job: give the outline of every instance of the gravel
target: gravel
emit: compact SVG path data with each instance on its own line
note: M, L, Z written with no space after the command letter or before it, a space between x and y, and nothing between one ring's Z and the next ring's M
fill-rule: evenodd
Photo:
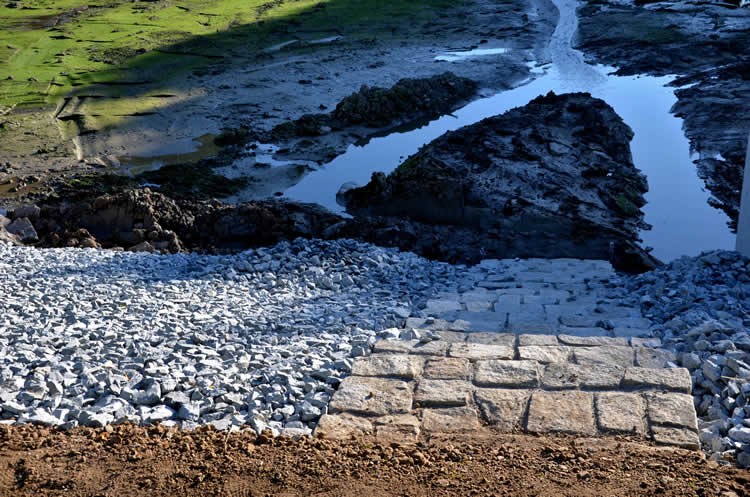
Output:
M750 467L750 313L750 260L735 252L723 251L712 251L696 257L683 257L660 269L624 280L625 285L615 289L627 304L641 304L642 314L659 324L650 331L661 339L664 347L677 354L679 365L690 369L693 380L693 395L699 419L700 436L704 449L714 461L736 461L740 467Z
M298 435L311 433L341 379L351 372L353 358L368 354L376 338L434 340L434 331L396 329L407 317L424 314L427 300L440 293L456 293L473 280L467 267L429 261L415 255L348 240L326 242L301 240L227 256L186 254L162 255L83 249L37 249L0 244L0 331L0 423L37 423L68 428L80 425L97 427L126 422L173 425L189 430L205 423L227 430L246 428ZM608 298L618 298L626 305L640 305L643 315L657 324L649 331L678 357L676 365L690 369L702 444L712 460L750 466L750 260L734 252L717 251L681 258L662 268L637 276L621 275L601 284Z
M400 324L438 291L455 291L456 274L463 268L426 260L414 255L347 240L330 242L301 240L227 256L189 255L158 255L85 249L38 249L0 245L0 423L33 422L70 428L79 425L98 427L123 422L176 424L188 429L207 422L221 429L250 428L292 434L308 434L327 409L328 401L341 379L351 371L352 357L368 354L376 337L395 335L387 328Z

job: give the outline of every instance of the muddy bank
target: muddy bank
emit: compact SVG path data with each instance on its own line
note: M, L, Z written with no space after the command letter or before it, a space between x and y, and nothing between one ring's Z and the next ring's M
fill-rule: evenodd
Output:
M12 192L0 189L0 199L21 199L30 191L44 190L48 180L74 170L80 173L122 172L136 162L140 165L162 162L196 151L195 139L208 133L218 134L223 130L244 128L265 133L279 124L333 108L337 103L363 86L388 88L402 78L424 78L450 71L480 83L481 88L500 89L515 85L530 74L525 62L534 61L536 52L545 46L556 22L556 12L547 0L472 1L459 3L428 0L420 2L396 2L374 8L367 2L303 5L296 2L272 2L273 9L303 8L299 15L278 17L274 12L253 12L251 22L237 24L237 18L248 6L222 11L220 17L212 17L210 26L197 25L189 16L197 16L198 8L180 12L179 19L202 32L186 41L169 42L176 26L168 25L169 16L158 16L163 5L148 6L154 19L146 28L128 26L124 31L146 29L156 38L166 24L167 34L155 44L137 45L146 51L131 59L124 52L122 60L107 62L106 71L92 75L75 73L76 90L53 97L41 107L0 109L0 164L10 163L9 174L0 181L38 175L40 184ZM509 48L504 55L446 61L434 60L443 52L468 50L479 46ZM56 32L42 32L45 50L54 47ZM73 32L65 43L89 39ZM110 10L96 10L104 25ZM99 26L84 24L65 27L76 30ZM96 45L98 53L112 47L103 43ZM50 81L39 79L35 86L46 87ZM25 79L16 77L20 86L31 84ZM96 74L111 77L100 83Z
M476 95L478 83L470 79L457 76L450 71L427 78L403 78L389 88L361 86L360 90L342 99L331 113L306 114L295 120L281 123L266 133L248 134L247 138L282 147L275 155L275 159L286 160L300 159L327 162L345 151L349 145L379 131L416 121L434 118L457 109Z
M725 211L730 218L732 228L736 226L750 117L746 111L750 104L750 8L736 8L730 4L695 3L686 1L649 3L645 5L637 5L627 1L593 0L579 6L579 28L576 47L583 50L589 60L618 67L618 74L678 75L673 84L678 101L672 111L684 120L684 130L697 157L694 161L700 176L713 196L709 203ZM693 174L686 166L686 174Z
M658 262L636 246L638 230L644 227L642 207L645 203L643 195L648 189L646 179L633 164L629 148L632 132L605 102L582 93L561 95L550 94L533 100L527 105L446 134L430 143L408 159L389 175L374 174L371 182L364 187L342 190L339 196L349 212L358 216L386 216L437 225L455 226L481 240L481 250L490 257L564 257L612 259L619 268L638 271L653 268Z
M25 241L45 247L76 246L171 252L197 250L210 252L242 249L300 237L352 238L411 251L428 257L453 262L474 263L489 257L566 257L610 259L618 269L639 273L659 264L637 245L637 231L644 226L642 208L647 185L645 177L633 166L629 145L633 133L606 103L587 94L555 95L551 93L524 106L442 136L408 159L391 175L376 174L367 186L342 191L341 197L355 217L347 220L314 204L268 201L226 205L217 200L203 201L176 199L144 189L105 195L80 195L63 200L52 199L35 209L23 208L8 213L12 221L30 223L35 233Z

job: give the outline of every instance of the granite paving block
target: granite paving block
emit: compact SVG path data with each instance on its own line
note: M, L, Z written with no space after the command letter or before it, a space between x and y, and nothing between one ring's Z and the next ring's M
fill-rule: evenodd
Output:
M638 318L642 317L640 309L636 308L612 304L603 304L597 304L594 310L594 315L599 317L599 319L609 319L632 318Z
M467 405L470 401L474 387L470 381L461 380L422 379L418 383L414 395L414 402L417 407L451 407Z
M560 333L569 336L575 336L584 338L587 337L601 337L608 338L612 334L607 330L600 327L574 327L562 325L560 327ZM625 344L627 344L627 340L625 340Z
M545 367L542 379L542 388L555 390L570 389L615 389L619 388L624 374L625 368L604 365L588 366L566 363L552 363Z
M423 376L430 379L447 379L470 380L472 370L470 360L463 358L453 358L447 357L445 358L427 359L424 367Z
M564 302L567 297L567 295L561 299L560 297L548 295L524 295L523 298L522 303L527 304L538 304L542 305L549 304L558 304L562 301Z
M367 357L359 357L354 360L352 367L352 374L356 376L366 376L395 377L410 380L415 378L421 374L424 360L422 356L392 354L378 354Z
M521 334L518 338L518 342L519 346L546 346L559 345L558 338L556 335L550 334Z
M405 341L393 340L379 340L374 347L374 353L392 353L403 354L432 355L445 356L449 343L442 341L435 341L424 343L414 340Z
M547 321L546 314L542 305L538 304L521 304L518 310L514 311L509 311L509 321L512 323L541 323ZM496 312L500 312L498 309L496 304Z
M548 304L544 305L545 312L549 316L559 317L562 316L584 316L591 315L596 305L588 304L583 304L579 302L567 302L557 304Z
M472 301L493 301L496 295L488 290L483 288L474 288L466 292L460 294L460 300L465 303Z
M437 319L433 317L426 318L410 318L406 320L406 328L411 328L426 329L438 331L446 330L460 332L467 331L470 326L470 323L459 320L453 320Z
M455 311L459 311L463 309L462 305L458 301L454 300L438 299L431 299L427 301L425 312L432 314L438 314L447 313Z
M498 296L494 306L495 310L499 307L506 308L504 307L519 308L522 300L522 295L518 294L506 294Z
M442 330L437 332L440 336L442 341L450 343L461 343L465 341L468 335L469 334L465 332L453 331Z
M477 389L475 393L476 402L484 419L490 424L505 432L510 432L520 428L527 409L528 403L532 392L528 390L488 389Z
M323 438L332 439L347 439L357 435L371 434L373 431L372 423L367 419L349 414L326 414L321 417L315 430L315 435Z
M467 322L467 324L463 331L484 332L496 332L503 330L505 323L505 315L498 314L492 311L476 312L463 311L456 313L456 319Z
M416 416L410 415L398 415L394 416L388 416L372 419L377 440L381 443L388 444L392 443L407 444L414 444L418 441L421 430L421 422Z
M664 349L656 349L640 347L635 349L636 355L636 364L641 367L648 368L665 368L668 362L677 363L677 358L673 353Z
M559 321L562 325L573 328L596 328L601 319L591 314L588 313L584 314L559 314Z
M632 328L642 330L649 329L653 323L646 318L638 317L620 317L616 318L606 318L609 325L613 328Z
M488 312L492 310L492 302L488 300L470 300L465 302L466 310L470 312Z
M519 359L524 360L533 360L543 364L554 363L567 362L570 355L570 348L566 346L521 346L519 349Z
M452 407L454 408L431 409L424 409L422 412L422 429L429 432L449 433L462 432L480 431L481 427L476 410L470 407Z
M555 392L537 391L532 394L527 423L527 428L530 432L537 433L558 432L585 435L592 435L596 433L593 403L593 394L588 392L574 391L559 391Z
M634 348L627 346L598 346L594 347L583 347L573 348L573 354L574 360L577 364L586 365L614 365L622 367L629 367L633 366L634 360Z
M692 389L692 380L689 371L685 368L661 369L656 369L636 367L632 367L626 369L622 384L624 387L637 388L645 388L663 390L669 390L689 394Z
M582 336L570 335L561 333L558 337L560 343L575 346L596 346L611 345L628 346L628 341L624 338L616 338L605 336ZM597 329L601 331L606 331L602 329Z
M514 348L516 340L516 335L512 333L481 332L480 332L468 333L466 341L468 343L472 343L490 345L500 345Z
M486 386L522 388L529 388L539 386L539 364L534 361L508 360L488 360L486 361L478 361L475 368L474 383L480 386Z
M515 352L513 346L497 345L489 345L474 343L455 343L450 345L449 354L450 357L465 358L472 360L493 359L513 359Z
M697 433L698 429L696 413L693 402L693 396L679 393L647 393L646 396L649 420L652 426L656 424L686 428Z
M518 297L519 303L504 303L496 302L493 306L494 312L498 314L504 320L507 314L513 314L521 312L522 306L520 303L520 295L514 297Z
M558 330L558 327L556 323L549 320L541 321L517 321L510 319L506 330L515 334L556 334Z
M698 435L689 429L683 428L664 426L651 426L652 436L655 442L664 445L676 446L688 449L696 450L700 450L700 441Z
M335 393L329 405L329 411L333 414L341 412L347 412L370 416L380 416L407 413L412 409L412 384L396 379L351 376L344 379Z
M643 434L647 434L646 417L646 403L641 395L632 393L612 392L595 393L596 412L599 428L605 432L613 432Z

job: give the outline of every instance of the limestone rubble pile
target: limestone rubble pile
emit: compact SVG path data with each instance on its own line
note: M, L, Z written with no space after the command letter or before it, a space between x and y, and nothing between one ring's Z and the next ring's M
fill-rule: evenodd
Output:
M369 354L379 331L398 324L436 291L453 289L457 267L353 241L324 242L299 240L228 256L164 255L85 249L38 249L0 244L0 290L3 311L0 316L0 424L32 422L65 427L98 426L121 422L177 424L186 429L209 423L222 430L242 427L294 434L310 433L342 378L350 373L353 357Z
M734 252L713 250L698 257L683 257L660 269L626 280L626 284L619 290L625 299L633 304L640 303L644 315L659 324L651 332L661 338L664 346L676 353L679 365L690 369L694 385L693 394L700 421L700 436L704 447L715 460L736 459L741 467L750 467L750 315L750 260Z

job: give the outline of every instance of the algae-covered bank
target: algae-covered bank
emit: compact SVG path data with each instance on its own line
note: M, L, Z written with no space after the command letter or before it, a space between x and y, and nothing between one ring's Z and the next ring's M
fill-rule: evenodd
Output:
M442 0L393 1L375 0L247 0L126 2L121 1L30 0L0 4L0 184L0 196L11 197L42 191L47 178L72 171L139 169L198 160L218 153L212 138L223 129L278 118L294 118L321 105L332 104L364 83L395 81L379 58L388 57L383 51L422 36L443 36L448 42L456 37L441 30L441 23L453 22L465 9L464 4ZM358 60L376 74L354 79L352 75ZM309 64L319 68L319 75L307 76Z
M7 198L45 190L47 180L65 173L98 170L137 172L167 164L191 162L218 154L212 138L226 128L250 127L268 129L280 122L328 107L367 84L389 86L404 76L430 76L445 69L432 67L436 51L463 49L498 38L497 28L513 29L513 45L533 50L554 27L554 8L540 20L527 15L534 2L514 0L508 2L428 0L305 0L123 1L27 0L0 5L0 184L0 196ZM501 86L508 81L494 68L471 68L467 63L467 75L482 73L485 81ZM499 69L517 79L528 71L521 56Z

